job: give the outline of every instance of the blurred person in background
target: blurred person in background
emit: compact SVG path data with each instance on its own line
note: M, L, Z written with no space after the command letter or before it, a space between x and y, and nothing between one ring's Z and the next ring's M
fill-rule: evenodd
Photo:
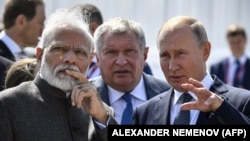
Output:
M4 81L6 76L6 72L13 63L13 61L6 58L2 56L0 56L0 90L1 92L4 88L4 82L6 81Z
M37 62L36 58L24 58L19 60L18 60L13 63L7 71L6 74L5 82L4 87L5 89L13 87L18 85L26 81L30 81L34 79L39 68L37 68Z
M226 36L228 42L229 48L231 52L231 56L229 56L216 63L212 64L210 67L210 73L213 74L217 75L222 81L233 86L243 88L249 90L250 90L250 59L247 55L246 53L247 35L245 30L242 26L235 24L229 26L227 31Z
M3 28L0 34L0 56L13 61L27 57L24 48L28 46L37 46L38 41L39 41L38 37L41 35L43 28L45 17L45 5L43 0L6 0L4 7L3 14ZM10 68L7 66L0 71L0 76L3 76L0 81L0 90L4 89L3 88L5 75L6 75L6 68Z
M24 55L22 51L26 46L37 46L38 41L39 41L38 37L41 35L43 28L45 17L45 5L43 1L44 0L6 0L6 2L4 6L3 17L3 30L0 34L0 55L14 61L20 58Z

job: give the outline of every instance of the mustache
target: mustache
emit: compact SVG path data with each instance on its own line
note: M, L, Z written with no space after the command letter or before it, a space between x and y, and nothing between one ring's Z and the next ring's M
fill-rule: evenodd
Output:
M57 66L54 71L54 74L58 73L60 71L64 71L69 70L73 71L80 72L79 68L77 66L71 65L66 65L60 64L62 65Z

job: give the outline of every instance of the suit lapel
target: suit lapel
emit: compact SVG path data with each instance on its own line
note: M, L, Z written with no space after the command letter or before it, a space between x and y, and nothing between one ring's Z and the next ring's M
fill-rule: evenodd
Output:
M108 91L107 85L106 85L100 75L99 77L98 77L93 81L92 82L96 87L98 92L101 97L101 98L106 104L110 106Z
M155 115L153 116L154 120L153 118L153 123L156 123L158 125L169 125L170 123L170 116L169 112L170 114L171 103L171 99L173 92L173 88L172 88L166 92L164 92L164 94L159 96L159 101L155 103L156 105L151 107L156 107L154 110L153 108ZM162 118L163 117L165 118Z
M5 43L1 40L0 41L0 56L2 56L9 59L13 61L15 61L15 58Z
M228 92L228 90L225 85L225 83L220 80L217 76L213 75L212 76L212 77L214 81L214 82L211 87L210 90L211 91L223 97L223 94L227 92Z
M163 91L161 87L159 87L155 81L156 80L149 78L152 77L144 74L143 73L143 77L145 86L147 99L150 99L158 94L162 93L162 91ZM167 88L167 85L166 86Z
M249 74L250 70L250 60L248 57L247 60L245 64L245 69L242 83L243 87L249 90L250 90L250 78L249 80L250 76L250 72Z
M211 91L215 93L224 99L227 100L227 97L225 96L226 92L227 94L229 90L226 88L225 83L220 80L217 76L213 75L212 74L212 79L213 77L214 82L210 88L210 92ZM201 112L200 113L197 120L197 124L210 124L207 117L208 116L207 114L209 113Z

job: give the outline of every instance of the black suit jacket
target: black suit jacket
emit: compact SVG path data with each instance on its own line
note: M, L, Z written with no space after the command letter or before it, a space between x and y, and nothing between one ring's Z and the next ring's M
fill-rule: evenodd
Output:
M0 90L1 92L4 88L4 82L6 75L7 71L12 64L14 62L2 56L0 56Z
M11 52L8 46L1 40L0 41L0 56L2 56L10 60L15 61L15 57Z
M168 90L171 87L167 84L168 83L164 81L154 77L154 76L149 75L145 73L143 73L144 82L147 99L149 99L163 92ZM110 105L108 91L107 85L106 85L101 76L95 78L90 80L90 82L94 84L96 86L99 93L103 101L108 105Z
M222 104L220 108L214 113L210 113L200 112L197 121L197 125L211 124L218 125L241 124L250 124L250 91L243 89L233 87L228 85L224 83L215 76L213 76L214 82L210 89L213 92L225 99ZM173 87L170 90L159 95L155 97L144 103L136 108L134 115L134 124L143 125L143 124L150 125L170 125L170 119L171 99L173 95Z
M226 79L227 75L226 77L227 73L226 75L227 69L227 65L228 59L223 59L223 60L215 64L211 65L210 69L210 73L213 74L217 75L219 79L220 78L224 83L226 83ZM248 57L245 65L245 69L243 79L241 85L244 89L250 90L250 72L249 74L250 70L250 57L249 59Z
M38 74L34 81L29 81L25 82L20 85L5 90L0 93L0 140L3 141L88 141L92 140L99 141L107 141L107 128L99 129L87 113L82 109L77 108L72 106L71 103L70 96L66 98L66 93L56 88L49 85L46 81L41 79ZM111 115L109 124L117 124ZM112 109L106 107L106 110L112 113Z

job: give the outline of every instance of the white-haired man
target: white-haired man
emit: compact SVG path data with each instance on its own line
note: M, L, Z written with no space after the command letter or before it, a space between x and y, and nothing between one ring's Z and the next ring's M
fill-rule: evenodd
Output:
M73 11L63 9L53 13L48 20L41 38L37 52L38 64L41 64L40 69L34 81L26 82L16 87L5 90L0 93L0 140L9 141L37 141L52 140L57 141L61 140L74 141L80 141L94 140L103 141L107 140L107 130L106 128L108 124L116 123L111 116L113 110L105 105L100 99L96 89L93 84L89 83L86 77L87 67L92 56L93 46L93 42L92 37L88 31L87 25L78 17L77 10Z

